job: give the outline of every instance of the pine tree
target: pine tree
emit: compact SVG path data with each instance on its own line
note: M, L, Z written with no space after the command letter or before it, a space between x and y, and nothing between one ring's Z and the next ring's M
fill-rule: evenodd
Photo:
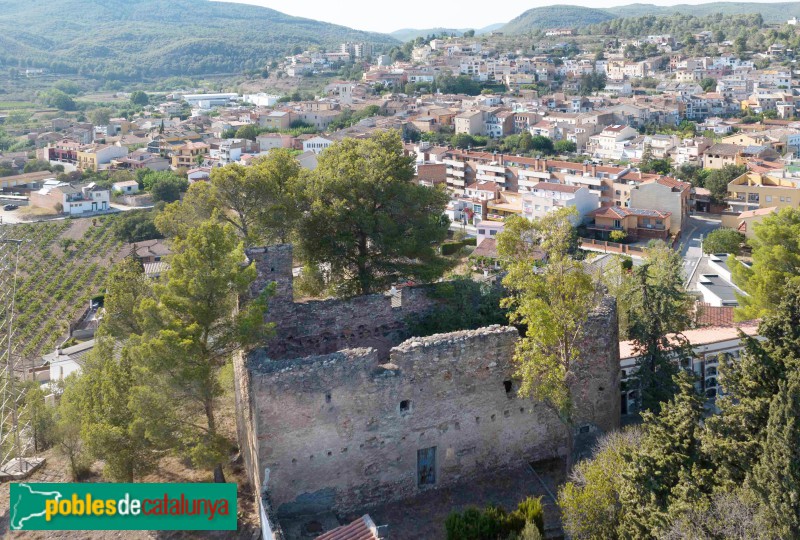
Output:
M680 333L689 327L692 319L691 312L693 301L683 286L683 261L678 253L672 250L661 241L649 247L645 264L633 270L633 275L629 281L631 286L622 292L623 299L620 303L628 308L628 336L634 343L634 349L639 358L638 365L638 377L640 388L639 398L642 409L657 411L661 403L667 401L674 393L676 389L672 379L677 372L677 363L690 354L688 343Z
M145 436L167 448L191 459L195 466L213 470L215 481L224 481L222 463L230 445L219 427L219 406L223 390L218 373L237 351L264 341L271 333L272 327L265 324L266 295L240 306L239 298L247 293L256 273L254 264L245 265L244 245L237 238L232 226L208 220L190 231L185 239L175 239L166 283L156 285L154 298L145 298L140 306L143 334L130 352L137 366L137 378L140 382L132 391L132 405L145 430Z
M708 475L705 471L708 467L702 454L699 439L700 421L703 411L703 401L695 390L692 378L687 372L682 371L674 378L679 391L670 401L663 404L659 416L648 410L643 413L643 422L644 435L639 446L629 456L630 464L623 473L623 480L620 491L620 500L623 506L618 533L622 538L644 538L653 536L657 531L667 529L673 517L669 511L680 511L683 503L696 502L699 497L711 489L707 484Z
M800 376L795 372L790 376L788 381L780 383L780 389L771 404L761 458L748 479L748 484L761 500L774 533L781 538L800 538Z
M717 467L717 481L731 487L741 485L747 474L755 465L759 458L766 433L770 406L779 389L779 385L786 380L788 373L800 365L800 285L791 285L774 313L766 317L759 326L759 335L767 340L762 342L742 336L745 346L741 359L723 358L719 367L719 379L726 393L717 399L720 414L709 417L706 422L707 429L703 438L704 448L713 458Z

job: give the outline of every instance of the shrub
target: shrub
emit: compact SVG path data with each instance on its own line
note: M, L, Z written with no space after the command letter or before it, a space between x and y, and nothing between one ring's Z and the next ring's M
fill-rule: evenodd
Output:
M450 514L445 523L447 540L496 540L501 539L536 540L542 537L544 526L541 498L528 497L520 503L515 511L509 514L501 507L490 504L483 510L474 507L468 508L462 513L455 512Z
M610 232L609 237L612 242L622 243L626 238L626 233L623 231L618 230L614 230Z
M466 245L465 241L460 241L458 242L446 242L441 245L440 250L441 254L446 256L447 255L451 255L457 252Z

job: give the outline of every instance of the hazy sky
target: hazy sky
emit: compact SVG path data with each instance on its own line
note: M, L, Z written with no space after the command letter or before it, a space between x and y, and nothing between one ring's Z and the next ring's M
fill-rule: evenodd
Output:
M353 28L381 32L389 32L403 28L429 28L436 27L459 28L480 28L496 23L507 22L528 9L540 6L556 4L584 5L596 8L624 5L636 2L665 5L706 3L710 0L573 0L558 0L551 2L540 0L494 0L487 2L472 0L451 1L447 0L341 0L337 2L329 0L236 0L237 2L264 6L289 14L339 24Z

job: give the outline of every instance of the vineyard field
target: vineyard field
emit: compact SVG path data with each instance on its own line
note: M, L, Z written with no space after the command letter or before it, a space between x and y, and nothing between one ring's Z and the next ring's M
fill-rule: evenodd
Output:
M103 291L107 274L123 245L114 237L112 227L115 215L93 218L75 219L26 224L0 226L0 238L24 240L20 246L13 345L17 355L27 366L37 365L42 355L50 352L68 337L69 325L83 313L93 296ZM9 267L0 270L9 273ZM11 281L5 280L10 287Z

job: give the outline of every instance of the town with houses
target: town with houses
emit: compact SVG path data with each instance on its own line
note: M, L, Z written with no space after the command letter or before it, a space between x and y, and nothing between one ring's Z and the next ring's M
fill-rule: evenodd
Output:
M27 150L0 152L0 224L12 231L46 222L59 228L57 264L81 265L77 252L93 265L85 294L52 311L47 333L24 357L25 376L47 388L46 404L54 408L66 380L80 376L100 341L103 317L102 280L99 259L137 261L147 281L161 287L169 278L175 245L165 237L122 242L112 254L109 220L133 213L165 211L146 175L167 173L184 181L183 192L197 184L213 184L221 170L252 170L279 149L289 152L304 174L311 174L345 140L370 140L387 130L398 134L414 172L412 183L443 193L448 238L459 244L460 264L478 282L500 287L508 267L500 238L513 232L517 217L535 223L568 214L586 270L600 282L619 259L645 272L653 245L663 245L680 259L682 288L691 300L691 327L662 337L661 347L691 350L680 366L691 372L706 415L720 412L714 401L725 394L719 366L768 338L758 333L763 316L741 317L752 293L736 278L736 265L752 268L762 222L776 222L786 209L800 212L800 70L794 63L795 51L779 41L749 52L707 30L690 36L694 43L714 44L714 56L687 55L686 37L667 34L605 39L599 48L577 48L575 28L548 28L534 48L509 50L501 30L477 36L433 35L409 43L403 56L368 42L343 42L337 50L305 50L273 62L285 82L325 77L324 90L313 96L289 92L212 92L195 88L155 93L135 114L92 121L91 115L58 114L29 131L4 124L7 132L27 141ZM505 538L596 538L612 536L575 534L558 490L570 477L553 471L547 460L567 454L556 416L514 394L520 387L511 363L520 326L489 325L419 337L407 330L433 308L423 285L404 278L382 292L334 299L300 297L299 286L309 269L289 243L244 246L257 275L245 296L270 291L268 317L276 334L233 361L239 469L250 485L255 537L283 540L320 537L324 540L442 538L443 523L421 523L452 508L508 501L523 492L541 497L546 510L540 536L501 536ZM623 305L607 290L596 306L586 305L588 335L580 346L601 359L582 384L573 427L584 459L591 455L590 438L642 421L639 370L649 354L635 338L618 334L617 319ZM727 230L738 232L745 253L706 250L706 237ZM483 499L462 497L459 482L496 470ZM343 64L360 66L356 77L340 77ZM534 265L548 267L552 255L540 250ZM91 229L88 237L70 236L73 225ZM16 480L28 474L10 468L0 473ZM638 60L629 51L647 49L652 55ZM46 70L29 69L26 77L41 77ZM491 537L449 535L450 540ZM523 419L537 413L540 423Z

